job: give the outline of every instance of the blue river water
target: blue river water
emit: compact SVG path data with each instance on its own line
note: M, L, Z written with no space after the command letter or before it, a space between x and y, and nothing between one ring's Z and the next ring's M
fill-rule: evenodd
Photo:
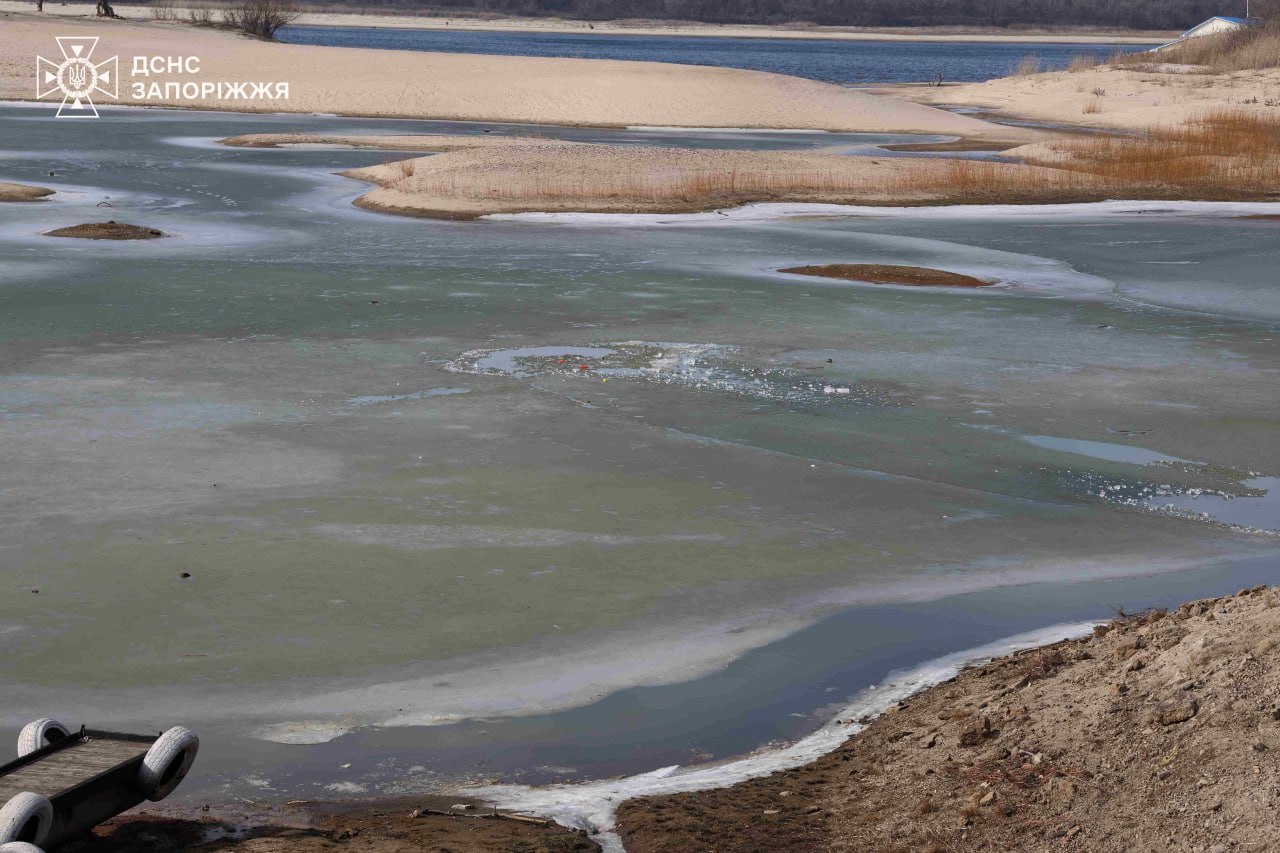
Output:
M844 85L928 81L940 75L945 82L978 81L1009 75L1026 57L1037 56L1045 70L1063 68L1078 54L1106 57L1119 50L1129 52L1143 48L1134 45L953 42L886 42L841 40L647 36L392 29L383 28L294 26L281 31L280 38L289 43L350 47L461 53L650 61L748 69L803 77Z

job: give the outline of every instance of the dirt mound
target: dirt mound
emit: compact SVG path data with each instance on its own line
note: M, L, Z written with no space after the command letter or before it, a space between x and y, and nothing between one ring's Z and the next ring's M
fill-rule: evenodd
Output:
M972 287L990 286L991 282L965 275L947 271L921 267L877 264L830 264L826 265L812 265L780 269L779 272L864 282L913 286Z
M89 223L61 228L46 232L44 236L98 240L145 240L166 237L165 233L157 229L118 222L112 220L104 223Z
M630 853L664 853L708 848L725 853L753 851L959 851L963 850L1216 851L1274 849L1280 836L1274 817L1280 770L1273 756L1280 747L1280 595L1262 587L1232 596L1115 620L1089 637L1017 654L970 670L899 705L824 758L806 767L716 791L632 800L622 805L617 819Z

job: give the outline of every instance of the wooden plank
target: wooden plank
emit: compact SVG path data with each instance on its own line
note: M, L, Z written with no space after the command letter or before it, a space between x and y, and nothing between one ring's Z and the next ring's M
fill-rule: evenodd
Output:
M59 793L144 754L151 745L145 742L91 738L21 767L0 778L0 803L23 791L30 791L51 798Z

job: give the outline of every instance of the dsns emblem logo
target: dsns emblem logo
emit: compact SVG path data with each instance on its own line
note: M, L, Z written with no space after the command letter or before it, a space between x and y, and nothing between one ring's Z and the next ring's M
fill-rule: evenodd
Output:
M112 99L118 98L118 56L113 56L96 65L91 59L99 37L56 37L63 58L58 62L37 56L37 98L42 99L61 92L62 100L56 117L86 118L99 116L92 100L95 92Z

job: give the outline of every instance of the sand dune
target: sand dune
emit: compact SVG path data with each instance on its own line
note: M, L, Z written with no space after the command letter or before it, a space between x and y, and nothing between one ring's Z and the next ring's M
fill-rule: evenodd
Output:
M0 13L0 99L30 99L36 53L57 56L55 36L99 36L101 56L120 55L120 103L132 103L131 56L197 56L200 61L199 74L140 78L139 82L288 82L289 99L236 100L213 97L160 97L145 104L202 108L605 126L658 125L693 127L801 128L846 131L912 131L1007 139L1011 130L926 106L793 77L741 70L638 62L383 51L276 44L244 38L228 32L162 23L39 17L33 14Z
M1211 110L1225 108L1274 115L1274 104L1280 103L1280 68L1227 74L1211 74L1190 66L1166 66L1149 69L1098 67L1074 73L1065 71L996 79L987 82L935 88L921 87L885 87L882 91L926 103L982 107L1004 115L1046 122L1116 129L1144 129L1156 125L1177 125Z

